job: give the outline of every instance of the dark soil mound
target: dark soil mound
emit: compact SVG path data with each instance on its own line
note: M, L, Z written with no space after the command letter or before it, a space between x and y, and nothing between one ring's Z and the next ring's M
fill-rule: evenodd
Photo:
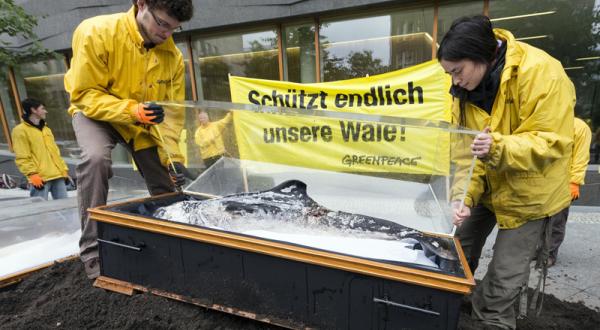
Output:
M517 320L517 329L521 330L542 329L554 329L559 330L576 329L580 330L587 329L599 329L600 321L600 312L591 309L580 303L574 303L562 301L551 295L544 295L543 309L539 317L534 316L535 312L532 312L533 315L526 318ZM471 307L470 303L464 303L461 307L461 314L459 324L459 329L468 330L481 330L481 325L474 323L470 317ZM530 289L530 297L532 293Z
M0 293L0 329L7 329L189 329L278 329L266 324L180 302L146 293L128 296L103 290L92 286L93 282L86 278L82 263L77 260L73 260L62 263L58 263L27 278L17 285L7 288Z
M59 263L49 268L35 273L17 285L3 289L0 293L0 328L5 329L82 329L107 328L130 329L278 329L273 326L157 296L150 294L136 294L131 297L94 288L91 281L86 278L81 263L75 260ZM560 301L552 296L545 296L544 310L539 318L530 318L518 321L518 329L597 329L600 322L600 313L581 304ZM460 329L480 329L469 320L470 307L467 303L462 307Z

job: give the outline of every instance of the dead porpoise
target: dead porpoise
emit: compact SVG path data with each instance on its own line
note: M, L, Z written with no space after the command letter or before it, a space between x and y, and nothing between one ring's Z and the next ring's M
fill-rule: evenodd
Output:
M235 194L217 198L204 200L189 200L176 203L166 207L160 207L153 213L154 217L169 220L177 219L194 225L237 232L241 232L245 229L263 229L274 224L266 224L266 219L273 218L277 226L288 224L314 229L343 231L354 236L364 234L379 235L383 238L405 240L412 239L416 241L413 248L423 250L425 255L447 270L456 271L454 265L458 259L452 243L451 239L435 237L391 221L358 214L330 210L320 205L308 196L305 183L297 180L291 180L282 183L270 190L248 193Z

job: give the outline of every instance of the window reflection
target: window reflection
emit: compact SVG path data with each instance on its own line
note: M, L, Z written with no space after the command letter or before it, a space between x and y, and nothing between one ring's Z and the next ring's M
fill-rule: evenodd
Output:
M560 61L575 85L577 95L576 116L589 123L593 131L600 132L600 55L600 50L597 43L599 25L598 16L598 8L593 0L539 0L534 2L523 0L496 0L490 2L490 16L495 27L503 28L511 31L517 39L544 50ZM592 162L599 162L593 149Z
M10 88L10 83L8 73L8 68L4 67L0 67L0 102L2 102L2 106L4 111L4 115L10 130L20 123L20 119L18 113L17 106L16 104ZM7 137L3 129L0 129L0 150L8 150L8 142ZM8 131L7 134L11 134Z
M284 33L283 48L285 49L284 62L284 80L302 83L312 83L316 82L316 62L315 39L315 25L311 23L294 25L284 27Z
M196 117L192 111L185 111L185 121L184 128L180 137L180 149L186 160L186 165L189 167L197 167L197 164L190 164L188 160L199 159L199 153L195 145L193 137L194 131L196 127ZM194 100L192 91L194 87L192 84L192 75L190 71L190 60L188 47L188 43L184 41L176 43L183 55L185 68L185 100Z
M8 150L9 148L8 144L8 140L5 134L5 132L2 126L0 126L0 150ZM0 99L0 109L2 109L1 105L2 101L1 97Z
M192 88L193 88L191 80L191 73L189 69L190 67L189 62L190 62L188 46L188 43L184 41L180 42L177 42L176 45L182 53L184 62L185 78L185 100L193 100L193 95Z
M240 33L208 37L199 37L194 39L192 44L195 61L196 78L198 83L199 98L208 100L227 101L231 100L229 91L228 74L256 78L279 80L277 37L275 30Z
M429 7L392 13L392 14L338 21L323 21L320 32L321 66L323 81L332 81L382 73L399 69L418 64L431 59L433 19L433 8Z
M483 1L472 1L470 2L459 2L443 4L440 4L438 10L438 22L437 43L439 44L449 29L453 21L460 17L467 16L479 15L483 14Z
M63 156L67 156L78 157L78 149L76 142L71 118L67 111L69 104L69 97L64 88L64 75L66 71L66 63L64 57L60 57L37 62L24 63L14 70L16 78L18 91L21 98L34 98L39 100L45 105L48 112L46 121L49 127L51 128Z

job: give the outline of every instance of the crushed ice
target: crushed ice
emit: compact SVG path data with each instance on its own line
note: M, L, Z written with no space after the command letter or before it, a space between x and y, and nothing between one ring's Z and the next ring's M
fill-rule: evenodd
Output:
M408 239L399 240L406 234L417 231L408 230L400 235L383 232L390 228L381 224L379 232L376 226L371 230L366 230L361 225L377 225L373 219L354 214L332 211L314 204L308 206L299 199L291 198L289 194L280 194L272 191L266 191L256 195L239 195L199 201L182 201L156 210L153 215L157 218L204 227L228 231L298 244L368 258L415 263L433 267L438 266L425 255L422 250L413 250L414 240ZM289 191L280 190L285 193L289 193L293 187L289 187Z

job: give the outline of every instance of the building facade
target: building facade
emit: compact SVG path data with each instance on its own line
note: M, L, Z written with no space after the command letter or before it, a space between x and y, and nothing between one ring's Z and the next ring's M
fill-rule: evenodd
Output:
M598 0L487 0L469 1L293 0L194 0L195 10L194 18L183 25L183 31L173 35L184 56L186 65L186 98L190 100L207 100L230 101L228 75L309 83L339 80L382 73L407 67L435 58L437 45L453 20L464 15L485 14L491 18L495 27L509 29L517 38L542 49L561 61L577 90L576 116L585 120L600 139L600 61ZM12 67L0 66L0 150L11 151L10 130L19 123L22 111L19 100L28 97L38 98L45 103L49 112L48 121L64 156L78 158L78 149L67 109L70 102L62 84L72 56L70 47L73 30L84 18L127 10L132 5L130 0L75 1L69 0L22 0L15 2L40 19L36 31L44 46L59 53L59 57ZM128 164L128 158L124 152L117 150L114 159L116 163ZM18 46L27 46L28 40L11 40ZM592 162L599 162L592 153Z

